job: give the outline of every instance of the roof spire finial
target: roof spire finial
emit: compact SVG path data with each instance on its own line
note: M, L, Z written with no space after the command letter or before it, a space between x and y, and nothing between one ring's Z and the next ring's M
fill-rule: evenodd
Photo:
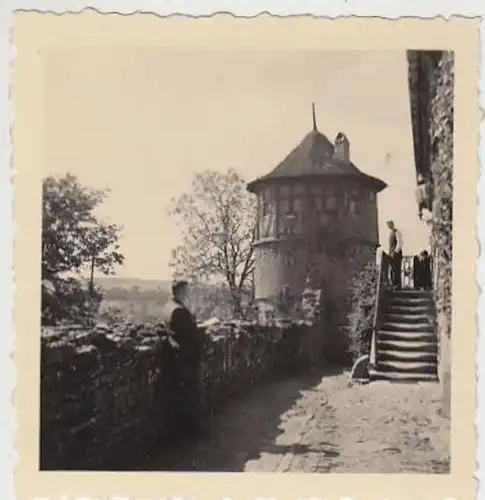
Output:
M313 130L316 131L317 131L316 116L315 108L315 104L316 103L312 102L312 110L313 126Z

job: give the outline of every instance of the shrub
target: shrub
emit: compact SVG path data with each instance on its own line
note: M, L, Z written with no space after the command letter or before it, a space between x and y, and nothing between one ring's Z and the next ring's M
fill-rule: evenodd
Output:
M322 325L323 334L322 351L323 359L329 364L343 367L348 365L350 361L349 342L346 330L347 319L347 315L341 303L326 296L324 303L323 318L324 325Z
M125 310L118 306L107 303L103 300L99 308L98 313L98 317L99 321L108 325L118 324L121 321L128 321L129 317Z
M50 280L43 280L42 285L42 310L41 319L42 325L54 325L66 323L75 324L91 324L94 320L98 311L102 298L101 290L96 287L91 292L81 281L74 278L69 278L65 279L56 277Z
M369 354L371 342L373 321L375 309L375 297L377 289L377 270L374 258L367 263L361 271L355 274L351 281L349 293L351 302L350 307L348 331L349 339L349 347L354 361L361 356L365 354Z

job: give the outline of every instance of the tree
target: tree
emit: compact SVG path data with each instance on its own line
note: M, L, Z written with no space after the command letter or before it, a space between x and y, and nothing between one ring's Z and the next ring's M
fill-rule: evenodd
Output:
M92 323L100 307L103 297L101 290L97 286L90 289L86 289L81 280L71 277L63 278L55 277L49 280L44 280L42 284L42 300L41 323L44 325L55 325L60 322L69 323L81 323L88 324Z
M172 200L169 211L178 221L182 230L182 243L173 250L171 264L177 276L184 276L196 281L204 282L214 278L222 278L228 286L234 309L234 313L238 316L242 314L242 300L245 293L250 293L254 266L253 242L255 237L256 217L256 200L246 189L246 184L234 169L230 169L224 173L205 171L198 174L194 177L190 193L185 193L177 199Z
M57 316L64 318L69 312L71 299L79 305L78 310L85 311L80 305L83 299L83 290L79 281L71 275L81 276L84 271L89 271L90 279L87 300L99 305L100 293L94 288L94 274L95 268L106 275L113 274L115 267L123 263L124 257L119 251L118 239L121 227L114 224L103 223L95 214L95 210L100 206L107 196L108 190L97 190L81 185L75 176L68 174L61 178L47 177L43 183L42 245L43 314L48 322L55 323ZM43 309L48 307L49 311Z

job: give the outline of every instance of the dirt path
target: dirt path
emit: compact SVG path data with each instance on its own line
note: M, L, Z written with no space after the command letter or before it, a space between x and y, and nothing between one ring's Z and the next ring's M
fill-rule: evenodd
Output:
M309 376L284 381L255 389L248 395L228 404L226 410L215 418L211 437L180 449L172 457L154 458L150 468L161 470L276 472L359 472L363 473L394 472L445 473L449 471L448 445L449 441L449 422L438 415L439 403L439 385L433 383L403 384L377 382L367 385L348 387L348 374L329 375L313 374Z

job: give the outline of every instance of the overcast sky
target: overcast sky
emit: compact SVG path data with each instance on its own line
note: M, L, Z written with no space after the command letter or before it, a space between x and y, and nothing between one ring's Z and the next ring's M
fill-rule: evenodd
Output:
M236 169L249 181L272 170L312 127L311 102L315 101L318 129L332 140L340 130L349 138L352 161L364 172L383 179L389 186L378 198L381 241L386 239L385 221L392 217L403 233L405 254L414 253L428 245L426 228L418 219L414 194L415 182L405 52L280 52L276 51L232 52L192 52L155 50L143 47L126 50L80 49L76 52L71 46L68 51L59 50L46 56L45 73L46 109L45 174L74 173L83 183L96 187L109 187L112 191L102 210L105 217L124 226L122 248L127 261L117 275L150 279L170 279L169 259L171 248L177 244L180 232L165 212L169 199L189 189L193 174L203 169L226 170L229 166Z

